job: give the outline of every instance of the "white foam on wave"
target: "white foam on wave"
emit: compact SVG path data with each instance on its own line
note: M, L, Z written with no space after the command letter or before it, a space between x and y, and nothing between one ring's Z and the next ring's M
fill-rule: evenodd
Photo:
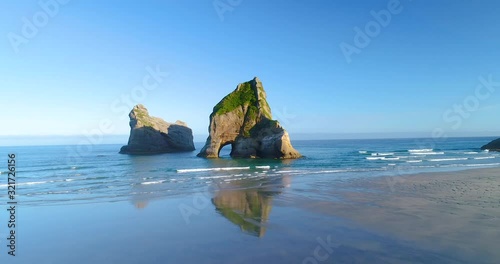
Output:
M337 173L356 172L363 172L380 171L384 171L388 169L384 168L368 168L364 169L361 168L357 169L345 169L329 170L311 171L304 172L305 175L312 174L316 174L333 173Z
M408 151L408 152L413 153L420 153L427 152L431 152L434 150L432 149L411 149L409 150Z
M233 177L232 175L221 175L219 176L213 176L203 177L199 177L197 178L203 180L206 179L215 179L224 178ZM236 174L234 177L237 177ZM241 174L240 174L241 176L243 175Z
M257 166L254 168L259 169L269 169L272 167L270 166Z
M442 155L446 153L443 152L414 152L416 153L412 153L412 155Z
M370 155L375 156L391 156L395 154L393 153L373 153Z
M445 158L441 159L429 159L429 161L433 162L448 161L457 161L468 160L468 158Z
M497 157L493 156L489 156L487 157L479 157L473 158L476 160L492 159L494 159Z
M310 174L315 174L330 173L337 173L348 172L350 171L346 169L344 170L325 170L313 172L310 172Z
M464 154L471 155L479 154L479 152L464 152Z
M301 172L297 170L285 170L283 171L277 171L275 172L281 174L286 173L290 173Z
M367 154L367 151L358 151L360 155L361 154Z
M177 173L183 173L198 172L217 171L221 171L240 170L248 170L251 168L249 167L223 167L219 168L208 168L190 169L181 169L177 170Z
M392 161L401 159L398 157L393 157L391 158L383 156L381 157L366 157L367 160L387 160Z
M156 181L142 182L141 185L149 185L156 184L160 184L166 181L164 180L159 180L161 181Z
M386 158L384 157L366 157L367 160L383 160Z
M466 164L463 166L469 167L473 167L488 166L496 166L500 165L500 163L489 163L487 164Z
M409 163L420 163L424 161L421 160L409 160L405 162Z
M54 181L42 181L40 182L31 182L16 184L19 185L34 185L41 184L50 183Z
M16 186L30 185L34 185L50 183L55 182L53 181L42 181L38 182L30 182L20 183L16 183ZM1 184L0 187L6 187L10 185L7 184Z

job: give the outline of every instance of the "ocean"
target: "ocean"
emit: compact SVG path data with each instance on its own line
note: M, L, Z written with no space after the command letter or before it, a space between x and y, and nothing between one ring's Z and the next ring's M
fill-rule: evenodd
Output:
M24 206L42 206L130 201L138 207L145 206L147 201L172 196L186 195L216 189L220 186L243 181L248 188L271 183L283 177L300 178L302 182L321 180L339 181L362 177L393 176L424 172L447 171L500 166L500 154L480 150L481 146L495 138L489 137L481 138L450 138L437 141L430 139L388 139L293 141L293 146L305 156L299 160L233 159L229 158L230 146L221 150L221 159L206 159L195 157L199 151L148 156L133 156L117 154L122 145L54 146L23 146L2 148L1 154L7 159L7 155L13 152L16 156L16 193L18 202ZM4 176L0 182L0 201L7 201L7 161L4 166L0 168L0 176ZM195 143L197 150L201 149L204 143Z
M17 264L92 263L310 263L497 263L499 258L495 233L498 228L498 181L499 153L481 151L480 147L494 138L451 138L435 142L431 139L398 139L294 141L292 145L305 156L298 160L230 159L228 146L222 150L220 159L205 159L196 157L197 152L143 156L118 155L121 145L25 146L0 148L6 164L0 167L0 202L4 208L0 216L0 262ZM15 154L16 186L14 198L9 196L8 178L8 154ZM439 172L411 177L393 177L421 172ZM202 147L203 143L196 143L197 150ZM491 168L479 170L465 170L472 168Z

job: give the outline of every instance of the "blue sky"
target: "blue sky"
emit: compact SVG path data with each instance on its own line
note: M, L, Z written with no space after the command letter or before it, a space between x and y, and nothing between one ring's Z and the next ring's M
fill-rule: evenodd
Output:
M370 43L347 61L340 47L341 42L354 46L355 26L363 30L368 23L376 21L370 11L380 12L397 3L391 1L306 1L216 0L217 6L229 8L218 13L212 0L154 1L90 1L72 0L65 4L49 0L35 1L1 1L0 7L0 86L2 90L3 108L1 136L22 135L79 135L100 129L100 122L107 122L105 134L129 134L128 119L123 107L131 103L143 103L151 114L172 122L178 119L187 122L196 134L207 134L208 118L213 106L239 83L257 76L263 81L273 113L291 134L327 133L429 133L439 127L452 135L499 134L498 118L500 111L500 85L493 85L493 90L483 87L480 99L475 94L481 76L500 83L500 1L434 1L400 0L397 14L391 14L391 21L370 38ZM126 103L122 96L130 96L148 74L147 67L169 73L157 87L142 94L140 99ZM33 37L23 33L26 21L40 25ZM51 16L39 3L58 3ZM468 104L465 112L459 114L454 106ZM26 41L12 43L13 36L22 37Z

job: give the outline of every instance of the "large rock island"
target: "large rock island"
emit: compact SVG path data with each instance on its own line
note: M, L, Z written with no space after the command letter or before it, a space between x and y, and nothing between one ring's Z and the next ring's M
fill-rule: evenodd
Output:
M122 147L119 153L126 154L135 154L139 155L150 154L156 154L174 152L182 152L195 150L192 131L183 121L177 121L173 124L166 122L160 118L150 116L147 109L141 104L135 106L129 114L131 130L128 145Z
M235 158L261 158L292 159L301 157L300 153L292 147L289 136L285 129L276 120L272 120L271 110L266 99L266 95L261 82L256 76L253 80L239 84L235 90L224 98L213 108L213 112L210 116L209 135L205 145L198 155L200 157L213 158L217 158L221 149L225 146L230 144L232 148L230 155Z
M495 151L500 151L500 138L495 140L481 147L483 148L480 149L484 150Z

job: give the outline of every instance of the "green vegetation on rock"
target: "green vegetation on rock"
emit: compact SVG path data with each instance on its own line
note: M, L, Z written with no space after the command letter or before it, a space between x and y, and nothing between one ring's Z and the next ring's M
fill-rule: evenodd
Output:
M141 122L144 126L148 127L152 127L154 126L153 123L150 122L150 118L148 113L142 110L136 110L135 112L137 120Z
M265 99L258 102L258 98L255 93L257 92L262 98L266 98L262 94L260 86L256 92L252 84L252 80L239 85L237 89L222 99L214 108L213 114L218 115L222 115L233 111L241 106L247 106L246 113L238 113L246 116L240 116L245 119L244 126L242 132L242 136L247 137L251 137L251 131L253 128L260 120L259 114L262 114L265 118L271 119L271 115L269 112L269 105ZM259 104L261 104L261 109L257 108Z
M248 108L245 119L246 119L245 125L243 129L243 136L245 137L249 137L251 136L250 131L255 124L256 121L259 121L257 120L258 116L258 109L256 106L252 105L248 107Z
M260 157L285 159L300 158L300 154L291 145L289 137L284 128L280 126L278 122L272 119L271 109L266 99L267 96L261 81L256 77L250 81L239 84L237 88L216 104L210 116L209 136L204 146L198 155L200 157L211 158L215 158L219 157L220 150L224 145L231 144L236 147L231 152L232 157L256 158Z
M227 113L232 111L238 107L247 103L251 105L255 105L257 100L257 99L251 86L250 82L245 82L247 83L242 83L236 91L228 95L221 100L214 108L214 113L219 115Z

